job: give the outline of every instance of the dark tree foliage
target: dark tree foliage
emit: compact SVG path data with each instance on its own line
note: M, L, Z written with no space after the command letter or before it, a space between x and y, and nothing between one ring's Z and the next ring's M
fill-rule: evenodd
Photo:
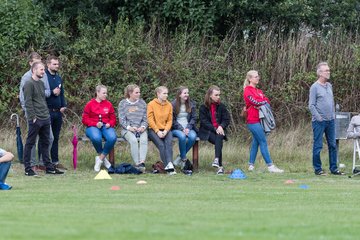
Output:
M119 17L128 19L132 22L142 22L150 26L155 19L174 31L180 26L185 26L189 29L222 36L235 26L241 30L251 34L257 28L271 24L278 26L279 30L283 32L297 31L302 28L307 27L317 31L329 31L333 28L341 26L350 31L358 30L360 3L356 0L254 0L250 1L246 0L138 0L83 0L79 1L71 0L58 1L54 0L34 0L35 4L42 4L44 8L44 18L52 24L57 25L59 18L65 17L73 33L77 33L77 22L79 18L91 25L96 26L102 25L110 20L116 22Z

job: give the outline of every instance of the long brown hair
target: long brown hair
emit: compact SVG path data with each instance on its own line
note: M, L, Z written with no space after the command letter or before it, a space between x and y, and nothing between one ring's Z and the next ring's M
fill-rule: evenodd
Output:
M181 101L181 100L180 96L185 89L187 89L189 88L185 86L182 86L178 87L176 95L175 111L176 115L178 115L180 111ZM187 100L185 102L186 112L189 113L191 112L190 99L190 95Z
M220 88L218 86L214 85L210 86L205 95L204 99L204 103L206 107L210 109L210 108L212 101L210 97L214 90L219 91L220 91Z

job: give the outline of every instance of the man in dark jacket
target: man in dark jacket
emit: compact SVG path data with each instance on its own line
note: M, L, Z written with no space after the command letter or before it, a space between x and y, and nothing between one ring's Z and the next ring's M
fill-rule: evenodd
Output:
M62 169L66 169L59 161L58 151L59 145L59 138L62 125L62 114L66 108L66 101L64 96L64 92L63 81L58 73L59 67L59 59L55 56L49 56L46 61L47 66L46 73L48 81L51 94L46 98L47 104L49 110L51 121L51 128L54 138L51 148L51 157L52 163L56 165L56 167Z

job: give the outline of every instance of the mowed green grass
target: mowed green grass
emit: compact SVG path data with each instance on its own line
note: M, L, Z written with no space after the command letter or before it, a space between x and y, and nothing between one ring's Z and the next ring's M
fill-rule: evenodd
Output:
M331 176L319 177L311 173L298 173L270 174L259 170L253 173L246 172L248 178L244 180L229 179L227 175L217 176L209 169L190 176L179 174L175 176L146 174L142 175L112 175L112 180L94 180L95 174L91 169L78 171L68 170L66 174L61 176L43 175L39 178L24 176L22 165L15 163L6 182L14 186L13 191L0 191L0 239L356 239L359 232L359 222L360 210L358 206L360 198L360 177L350 179L346 176ZM144 185L136 184L138 180L144 180L148 183ZM118 191L111 190L111 186L120 186ZM289 179L295 180L293 184L284 184ZM301 185L307 185L307 189L300 188Z

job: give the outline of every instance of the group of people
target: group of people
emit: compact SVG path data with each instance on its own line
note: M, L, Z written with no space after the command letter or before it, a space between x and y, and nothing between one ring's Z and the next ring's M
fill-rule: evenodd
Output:
M178 88L176 96L172 102L168 101L168 90L166 86L161 86L155 89L156 97L147 104L144 100L140 98L140 87L134 84L129 84L124 91L125 98L121 100L118 106L118 117L121 128L121 136L129 142L131 151L131 155L135 165L139 170L144 171L149 139L155 144L159 151L160 158L164 165L164 169L171 175L176 174L175 166L179 166L183 168L187 159L186 154L192 147L196 141L197 136L204 140L208 140L215 144L215 158L213 166L217 168L218 175L224 172L221 163L222 149L222 141L225 136L225 130L229 123L229 115L225 107L220 101L220 89L214 86L210 88L206 97L209 108L212 103L215 107L222 106L215 117L216 108L212 110L204 105L207 110L200 111L200 115L201 123L199 131L196 126L197 118L195 102L190 99L188 88L182 86ZM98 155L95 159L94 171L99 171L103 163L108 169L111 165L106 157L114 146L117 138L116 132L114 128L116 124L116 116L114 108L110 102L106 100L107 94L107 87L99 84L96 88L96 97L92 99L86 104L82 117L83 124L86 125L86 134L91 141ZM179 155L173 158L173 137L178 138L179 151Z
M24 150L24 158L25 175L30 176L37 176L37 170L43 170L50 174L63 174L66 169L59 161L58 148L59 150L59 139L62 123L62 114L66 108L66 101L64 95L63 83L61 78L58 73L60 65L58 57L51 55L46 58L46 69L41 57L38 53L34 52L29 55L29 64L31 69L23 75L20 84L20 92L19 96L21 105L24 111L28 126L28 133ZM37 141L39 152L39 163L36 165L36 145Z
M220 100L221 89L216 86L211 86L206 92L203 103L199 109L200 128L196 126L197 120L196 103L190 99L188 88L182 86L178 88L175 98L172 102L168 101L168 87L160 86L155 89L156 97L147 104L140 96L140 87L134 84L129 84L124 91L124 98L118 104L118 117L121 130L121 136L130 143L131 155L135 165L139 170L144 172L149 139L153 142L159 151L160 159L169 175L176 174L175 166L183 168L187 159L186 153L193 147L197 137L214 145L214 159L211 165L216 168L216 174L224 174L222 154L223 142L228 139L227 129L230 123L230 115L226 106ZM58 150L58 144L62 121L62 114L66 108L62 78L58 75L59 59L54 56L49 56L46 61L46 70L39 54L33 52L29 58L30 70L22 77L20 87L20 101L28 123L28 133L25 146L24 157L25 176L37 176L37 170L43 170L48 174L63 174L66 169L59 161ZM344 175L337 167L337 151L335 137L335 111L332 85L328 81L330 77L330 68L326 62L320 62L316 69L318 80L310 87L309 102L309 108L312 115L313 141L313 164L315 175L327 175L322 167L320 156L323 144L322 139L325 133L329 151L329 165L330 173L336 175ZM111 102L107 100L107 87L99 84L96 88L96 96L87 103L82 114L82 121L86 128L85 134L91 141L97 153L95 160L94 170L99 172L102 165L109 169L111 165L107 157L117 140L117 134L115 128L117 123L115 110ZM259 148L270 173L282 173L285 171L275 166L269 152L265 130L260 117L264 108L270 109L270 101L258 87L260 77L258 71L252 70L247 73L245 81L243 96L246 106L246 123L252 137L248 167L248 171L254 171L257 153ZM12 187L4 182L10 167L10 163L13 158L12 154L0 148L0 190L8 190ZM360 122L354 117L349 127L349 137L359 137ZM178 139L179 154L174 158L173 154L173 137ZM40 164L35 163L35 147L38 140Z
M176 166L183 168L187 159L186 155L196 142L197 136L201 140L208 141L214 145L214 159L211 165L216 168L216 174L224 174L222 155L223 142L228 139L227 128L230 123L230 116L227 108L220 100L220 88L212 85L205 94L204 102L200 107L199 111L200 129L196 127L197 120L196 103L190 99L188 87L180 86L177 90L175 98L172 102L168 101L168 87L160 86L155 89L156 97L147 104L140 96L140 87L133 84L126 87L124 91L125 98L121 100L118 106L118 117L121 128L121 136L130 143L131 155L135 165L140 171L145 171L145 164L149 139L153 142L159 151L160 158L164 165L164 169L171 175L176 174ZM117 136L115 129L116 121L116 115L114 107L107 99L107 87L99 84L96 88L96 97L90 100L85 106L81 120L86 127L86 135L91 141L98 155L95 158L94 170L98 172L103 164L108 169L112 165L106 157L114 146ZM283 171L274 165L269 153L265 134L260 124L259 109L261 105L269 104L269 101L257 86L260 77L256 71L249 71L244 84L244 98L249 112L247 121L249 129L253 136L252 146L250 151L249 170L253 171L256 157L259 146L268 167L269 172L282 173ZM174 137L178 139L179 153L175 158L173 155L173 146L172 142Z

